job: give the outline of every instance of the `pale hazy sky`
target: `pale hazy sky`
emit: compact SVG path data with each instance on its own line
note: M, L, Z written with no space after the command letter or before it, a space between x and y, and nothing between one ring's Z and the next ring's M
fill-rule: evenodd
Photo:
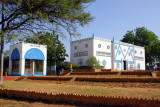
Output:
M81 33L81 38L91 37L93 33L97 37L108 39L112 40L114 36L115 40L121 40L127 31L128 30L132 30L136 28L137 27L145 27L149 30L154 32L159 38L160 36L160 0L96 0L96 1L90 4L86 11L89 11L93 17L95 17L94 21L92 22L88 25L83 28L79 28L79 32ZM69 40L62 40L63 44L64 43L68 54L70 55L70 47ZM69 56L68 58L65 58L69 61L70 60Z

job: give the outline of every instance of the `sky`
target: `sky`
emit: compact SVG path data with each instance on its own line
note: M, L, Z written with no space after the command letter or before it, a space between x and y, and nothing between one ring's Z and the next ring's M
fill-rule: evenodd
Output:
M90 12L93 17L94 17L94 21L90 23L86 26L82 28L83 27L79 27L79 31L81 34L80 38L74 38L71 40L83 39L81 38L91 37L94 32L94 37L98 37L112 40L114 36L115 41L116 40L121 40L126 33L128 31L136 29L138 27L144 27L153 32L160 38L160 0L96 0L96 1L90 4L89 5L86 9L86 11ZM62 40L62 44L63 42L64 44L68 54L70 55L70 46L69 39L67 40L63 39L65 40ZM67 57L66 60L69 61L70 61L70 57Z
M84 38L91 37L93 33L97 37L113 40L113 36L115 40L121 40L128 30L133 30L137 28L135 27L145 27L149 30L153 32L160 38L160 0L96 0L96 1L88 5L88 6L85 10L86 12L90 12L92 17L94 17L94 21L90 23L84 27L79 27L78 31L82 34L80 38L74 38L71 40L75 40ZM69 35L67 39L65 39L61 38L62 43L64 43L64 45L67 51L67 54L70 55L70 46ZM67 57L66 60L70 62L70 57ZM9 46L5 46L6 50L9 49Z

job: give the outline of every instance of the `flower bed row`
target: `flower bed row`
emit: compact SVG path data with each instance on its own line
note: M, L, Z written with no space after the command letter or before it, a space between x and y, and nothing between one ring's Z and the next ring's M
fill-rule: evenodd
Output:
M90 78L82 77L78 77L74 80L77 81L81 81L96 82L154 82L157 83L155 82L159 83L160 82L160 78L98 78L94 77Z
M29 77L26 79L39 80L50 80L63 81L68 81L72 79L74 77Z
M112 97L104 96L88 95L84 95L70 94L66 94L62 93L56 94L44 92L26 91L4 89L0 89L0 97L15 98L26 100L41 101L46 101L54 103L63 103L79 105L100 106L135 106L152 107L156 107L160 106L160 100L150 99L140 99L136 98Z
M152 76L151 71L128 71L124 72L121 72L121 75L150 75L151 77L151 74Z

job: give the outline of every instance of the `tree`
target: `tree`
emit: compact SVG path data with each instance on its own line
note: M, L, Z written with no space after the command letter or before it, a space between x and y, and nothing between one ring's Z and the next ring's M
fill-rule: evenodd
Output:
M97 60L95 56L92 56L91 58L90 56L86 62L87 64L93 68L95 67L93 66L98 67L100 66L100 62Z
M0 16L1 14L0 21L0 29L1 49L1 72L3 72L3 58L4 44L4 40L10 41L16 37L18 39L23 38L23 36L33 35L38 32L41 31L47 32L48 31L54 31L59 34L63 34L64 28L68 32L71 37L79 34L77 31L78 26L83 26L87 24L93 20L89 12L85 12L85 8L88 6L85 4L93 2L95 0L1 0L0 3ZM2 77L1 80L2 82Z
M45 33L39 32L40 33L36 34L31 38L27 38L26 41L27 42L31 43L35 43L40 44L47 45L47 62L48 66L56 65L60 66L65 59L65 57L68 57L68 54L66 54L66 50L64 46L61 42L58 37L58 34L56 37L56 35L52 33L47 33L49 32Z
M138 28L134 29L136 30L127 31L127 32L124 36L121 41L124 42L130 43L134 43L136 45L141 46L145 46L145 60L146 64L149 63L151 65L155 60L156 59L160 60L160 54L159 56L160 51L159 48L160 50L160 45L159 45L160 43L158 39L158 36L151 31L150 31L144 27L140 27Z

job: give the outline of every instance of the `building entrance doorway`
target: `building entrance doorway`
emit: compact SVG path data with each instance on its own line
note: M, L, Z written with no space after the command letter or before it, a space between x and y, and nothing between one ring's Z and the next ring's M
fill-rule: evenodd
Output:
M34 75L43 75L43 60L38 60L26 59L25 62L25 73L23 74L27 75L31 75L29 76Z
M126 67L127 69L126 65L127 65L126 61L123 61L123 70L127 70Z

